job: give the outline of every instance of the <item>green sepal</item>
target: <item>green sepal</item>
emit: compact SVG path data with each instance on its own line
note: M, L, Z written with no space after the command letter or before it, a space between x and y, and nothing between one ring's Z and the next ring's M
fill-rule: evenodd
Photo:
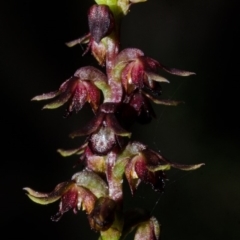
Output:
M134 240L157 240L159 239L160 231L160 225L155 217L151 217L148 221L144 222L139 225L135 234Z
M112 97L111 99L111 89L110 87L106 82L102 81L95 81L94 84L96 87L102 91L104 97L104 101L107 102L111 101Z
M27 187L23 188L23 190L27 191L27 196L34 202L42 205L46 205L54 202L61 198L62 195L75 185L75 182L73 181L68 181L66 182L65 182L58 184L52 192L48 193L43 193L39 192Z
M77 186L82 186L90 190L97 198L104 197L108 195L108 187L105 181L98 175L96 173L85 170L85 171L80 172L73 175L72 180L74 180L76 182Z
M191 165L181 164L173 163L169 163L167 164L156 166L148 166L148 170L152 172L160 171L161 170L170 170L171 167L181 170L186 171L197 170L195 169L201 168L199 167L206 165L203 163Z

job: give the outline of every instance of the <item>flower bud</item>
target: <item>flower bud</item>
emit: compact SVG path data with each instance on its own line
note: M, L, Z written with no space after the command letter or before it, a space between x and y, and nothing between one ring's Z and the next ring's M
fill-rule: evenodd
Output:
M98 43L102 40L101 39L110 34L114 26L114 19L113 15L108 6L104 5L98 5L94 4L89 10L88 15L88 21L90 33L93 40Z

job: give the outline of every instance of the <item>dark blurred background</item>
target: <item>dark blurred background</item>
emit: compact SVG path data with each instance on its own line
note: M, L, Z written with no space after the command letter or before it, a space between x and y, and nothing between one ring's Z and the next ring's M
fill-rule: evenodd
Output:
M196 72L196 76L185 78L164 74L172 83L163 85L163 98L170 98L178 100L185 100L185 104L175 107L154 106L158 117L148 125L134 125L133 136L174 161L181 163L196 163L205 162L206 166L193 172L171 171L167 173L169 178L165 193L160 195L153 192L149 186L141 186L136 196L131 197L127 184L125 207L137 206L149 208L162 224L161 240L240 240L240 213L239 102L239 38L240 26L238 1L230 0L194 0L148 0L148 2L133 6L130 13L124 19L122 25L122 47L136 47L142 49L146 55L154 58L168 66ZM97 239L98 235L90 230L84 212L79 212L77 216L69 211L58 223L52 222L49 217L58 211L58 203L45 206L35 204L26 197L22 188L28 186L43 192L51 191L57 183L67 180L80 168L72 168L78 157L62 158L56 152L57 148L71 148L79 146L84 139L70 140L68 134L83 125L91 116L91 111L87 108L67 119L62 118L64 108L41 111L44 102L30 102L33 96L56 90L62 82L71 76L77 68L86 65L97 65L91 54L82 58L83 49L79 46L72 48L67 48L64 43L77 38L87 33L87 9L93 4L94 0L54 1L9 0L0 2L0 38L1 114L2 129L1 140L1 196L0 209L1 233L7 239L29 239L38 238L67 240L84 239Z

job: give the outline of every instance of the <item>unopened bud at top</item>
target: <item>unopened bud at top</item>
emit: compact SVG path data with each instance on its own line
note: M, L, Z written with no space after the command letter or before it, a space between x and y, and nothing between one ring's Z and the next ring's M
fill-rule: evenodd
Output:
M113 29L114 25L114 19L113 15L111 11L107 5L98 5L94 4L89 10L88 16L88 20L89 28L91 36L95 42L99 43L101 40L103 38L109 34L110 34Z

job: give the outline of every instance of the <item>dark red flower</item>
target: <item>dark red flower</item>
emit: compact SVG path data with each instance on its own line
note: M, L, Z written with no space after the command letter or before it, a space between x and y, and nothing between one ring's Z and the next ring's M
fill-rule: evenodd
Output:
M95 204L99 198L104 198L108 196L108 188L106 182L100 177L96 173L84 170L86 171L79 172L73 175L72 180L68 181L58 184L52 192L48 193L42 193L35 191L30 188L24 188L25 191L27 191L27 196L33 201L40 204L45 205L52 203L60 199L59 211L52 218L53 221L58 221L64 213L72 209L73 209L74 213L81 209L86 211L89 215L95 207Z
M168 170L172 167L182 170L194 170L200 167L205 164L185 165L172 162L168 160L158 153L150 149L145 145L141 143L137 142L130 142L125 148L119 156L117 160L116 166L114 171L120 171L116 169L120 166L124 171L129 184L131 189L131 192L134 193L141 181L145 183L149 184L157 191L163 191L165 183L166 177L164 171ZM125 167L123 169L122 164Z
M60 107L68 101L70 102L67 111L68 114L75 110L77 113L83 107L86 102L88 102L95 113L100 105L100 91L97 86L101 82L107 83L107 79L105 75L99 70L93 67L87 66L89 67L83 67L79 69L75 72L73 77L64 82L60 87L58 91L56 91L34 97L32 100L37 100L37 101L50 99L54 98L56 99L43 107L45 109L52 109Z
M164 82L168 83L169 81L157 73L158 69L161 69L167 72L175 75L184 76L189 76L195 74L188 71L181 70L174 68L169 68L163 65L157 61L151 58L144 56L144 54L141 50L133 48L128 48L120 52L116 58L113 73L115 77L121 80L125 91L128 96L137 89L148 98L158 104L171 105L176 105L180 102L169 100L161 100L153 96L159 96L161 93L161 88L160 83Z
M131 133L122 128L118 122L117 118L115 116L116 104L110 103L105 103L101 105L101 106L95 117L86 125L81 129L69 135L73 138L79 136L83 136L88 135L88 145L94 153L101 155L105 155L115 147L116 145L119 146L121 145L121 137L130 137Z
M105 63L106 55L106 44L102 40L112 32L114 28L115 24L114 18L112 13L109 7L105 5L94 5L89 9L88 16L89 33L78 39L71 41L67 43L67 46L71 47L76 45L77 44L88 44L87 48L83 54L84 56L91 48L91 51L94 56L98 62L102 67Z
M148 98L141 92L141 91L137 90L133 92L132 92L129 96L125 98L125 104L122 111L123 118L129 119L131 120L135 120L138 122L143 124L148 123L151 121L152 117L156 117L155 113Z

